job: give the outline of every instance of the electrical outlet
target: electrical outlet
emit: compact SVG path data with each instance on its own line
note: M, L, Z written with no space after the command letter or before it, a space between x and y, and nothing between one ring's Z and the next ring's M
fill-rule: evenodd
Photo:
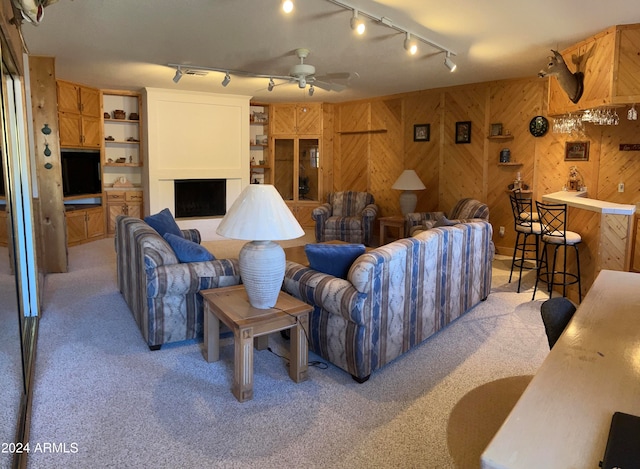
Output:
M499 229L499 235L502 237L504 237L505 233L505 228L504 226L500 226Z
M622 182L621 181L618 185L618 192L622 193L623 191L624 193L624 183Z

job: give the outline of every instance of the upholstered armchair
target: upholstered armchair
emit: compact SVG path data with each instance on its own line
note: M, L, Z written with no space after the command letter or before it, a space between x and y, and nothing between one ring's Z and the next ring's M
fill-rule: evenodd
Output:
M406 232L411 236L435 226L450 225L478 219L489 220L489 209L487 205L475 199L469 198L463 198L458 201L451 211L447 213L439 211L433 212L418 212L406 214L405 223Z
M322 242L334 240L339 240L351 243L360 243L370 246L372 241L373 225L379 209L375 204L373 195L366 192L342 191L328 194L328 202L316 208L312 211L312 217L316 223L315 233L317 242Z

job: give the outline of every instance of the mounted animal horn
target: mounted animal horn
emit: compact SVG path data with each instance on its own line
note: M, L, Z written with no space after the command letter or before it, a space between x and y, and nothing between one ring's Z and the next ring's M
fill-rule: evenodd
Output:
M565 91L569 98L574 104L579 101L583 93L583 84L584 74L581 72L572 73L568 68L561 54L557 51L551 50L554 55L549 57L546 67L537 74L541 78L549 76L555 76L563 90Z

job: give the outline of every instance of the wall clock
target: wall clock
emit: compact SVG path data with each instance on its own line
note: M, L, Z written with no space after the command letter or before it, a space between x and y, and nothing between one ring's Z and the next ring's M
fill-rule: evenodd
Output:
M540 137L544 135L548 130L548 120L543 116L535 116L530 122L529 130L531 134L535 137Z

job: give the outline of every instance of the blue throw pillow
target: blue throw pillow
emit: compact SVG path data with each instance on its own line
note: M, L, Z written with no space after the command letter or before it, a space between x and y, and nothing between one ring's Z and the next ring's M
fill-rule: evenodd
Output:
M174 251L178 259L181 263L198 262L215 260L215 257L205 248L199 244L179 236L177 236L171 233L165 233L164 238Z
M346 279L350 268L355 259L366 252L364 244L307 244L305 247L305 252L309 261L310 267L315 270L341 278Z
M154 229L162 236L166 233L170 233L178 236L183 237L182 233L169 209L165 208L159 213L145 217L144 221Z

